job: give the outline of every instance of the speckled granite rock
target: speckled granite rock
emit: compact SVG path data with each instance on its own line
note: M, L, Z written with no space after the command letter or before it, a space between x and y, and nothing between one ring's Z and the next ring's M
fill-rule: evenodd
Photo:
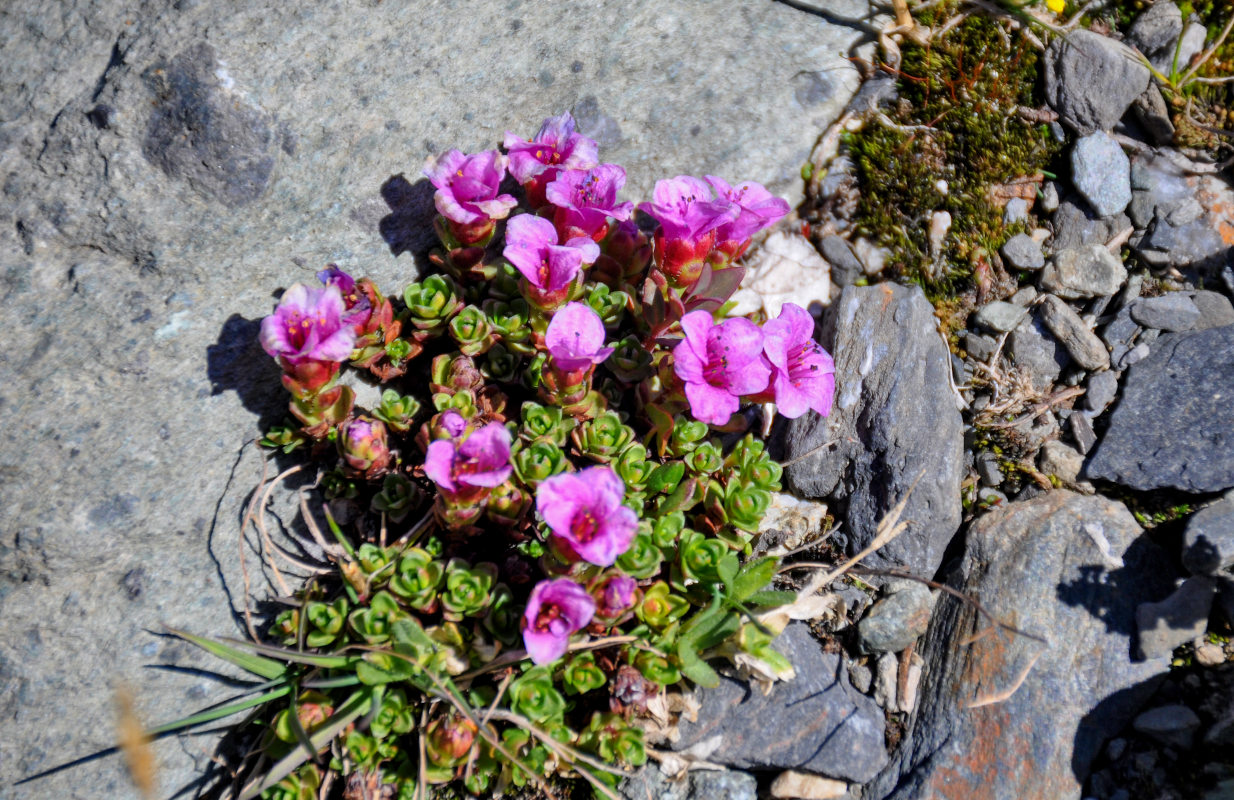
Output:
M544 117L570 108L607 158L629 169L628 198L642 198L659 178L685 173L756 179L794 201L801 193L799 170L819 134L847 101L858 79L842 55L860 33L781 4L755 10L737 1L621 4L561 3L548 19L529 3L479 2L254 5L161 0L131 3L67 1L0 13L0 175L0 306L6 326L0 362L0 405L10 426L0 456L0 705L10 711L0 749L0 799L134 797L118 757L92 762L18 788L14 780L112 744L111 681L137 686L137 712L148 722L163 721L230 695L230 688L197 674L146 670L152 663L214 669L218 662L152 633L163 622L203 633L238 635L243 592L235 540L244 498L262 473L258 455L243 445L284 412L277 370L256 344L258 320L273 308L272 290L306 279L331 260L397 291L417 275L416 256L430 241L431 195L418 175L426 155L439 150L492 147L508 128L530 136ZM168 796L205 771L212 741L172 737L156 744L161 796ZM250 556L254 595L267 592Z

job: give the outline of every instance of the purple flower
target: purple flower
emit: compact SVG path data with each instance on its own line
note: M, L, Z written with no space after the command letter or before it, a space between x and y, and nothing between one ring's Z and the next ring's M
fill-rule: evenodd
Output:
M790 419L799 417L811 409L826 417L831 410L835 388L834 363L832 358L814 339L814 321L808 311L793 303L785 303L778 318L763 324L764 352L773 369L771 382L778 414Z
M568 113L546 119L533 141L526 141L507 130L503 144L508 151L509 171L527 191L530 204L534 209L546 204L545 189L562 170L588 170L598 165L598 146L594 141L576 133L574 118Z
M584 370L603 361L614 352L614 348L604 346L605 329L598 313L584 303L570 302L555 312L545 332L545 342L556 367L563 372L572 372Z
M661 224L655 235L655 254L656 264L664 274L680 287L688 287L696 282L716 239L715 229L738 218L739 210L726 199L717 202L712 196L711 188L701 180L688 176L679 176L670 180L658 180L653 193L653 202L640 204L640 209L657 220Z
M614 164L601 164L590 170L564 170L546 187L547 200L557 207L554 218L559 234L567 240L583 235L598 242L608 234L610 218L620 221L628 219L633 210L633 202L617 203L617 192L625 185L626 175L624 168Z
M506 228L504 257L515 266L533 287L544 292L556 292L565 288L574 280L583 265L593 263L600 254L599 246L588 238L579 237L569 240L564 246L558 245L558 234L552 222L531 214L520 214L509 220Z
M505 218L518 203L511 195L497 193L506 168L506 157L496 150L467 155L458 150L451 150L446 153L429 160L423 172L437 189L434 198L437 210L446 218L456 223L474 225Z
M335 264L329 264L327 268L318 272L317 277L324 285L337 287L343 299L347 315L347 322L357 327L358 333L368 320L372 310L372 303L367 295L357 289L357 283L351 275L342 270Z
M452 438L435 440L428 445L424 467L425 474L445 492L456 493L477 487L491 488L499 486L507 480L513 471L510 462L511 435L502 423L492 422L466 435L463 427L458 424L462 419L456 412L447 412L442 418L442 427L453 434Z
M386 426L381 421L365 416L358 416L341 425L338 443L340 453L350 467L358 472L375 471L383 471L390 462L391 456L388 446Z
M788 202L771 194L760 184L751 181L743 182L734 187L722 179L714 176L706 176L706 181L715 189L718 199L727 201L739 211L736 219L724 223L716 229L716 247L727 255L730 261L738 258L745 249L754 234L771 226L787 215L790 209Z
M550 477L539 485L536 498L537 510L554 534L581 558L599 566L609 567L631 546L638 524L638 517L634 511L622 505L625 487L623 481L608 466L593 466L576 473L563 473Z
M338 288L333 286L317 289L295 283L284 293L274 314L262 319L260 342L267 353L293 366L309 361L344 362L354 349L355 332L351 325L344 320L345 304Z
M538 665L551 663L561 657L567 649L569 636L587 625L595 614L595 602L583 587L566 578L538 582L529 596L524 616L523 636L525 647L532 661Z
M724 424L740 407L740 396L761 392L768 386L771 370L762 355L764 335L755 324L744 318L731 318L716 326L710 312L700 310L688 313L680 320L685 337L673 350L675 374L685 383L685 391L692 415L698 420L718 425Z
M592 593L597 605L596 616L610 620L616 620L628 611L634 606L637 583L632 577L622 574L616 574L604 579L597 585L593 587Z

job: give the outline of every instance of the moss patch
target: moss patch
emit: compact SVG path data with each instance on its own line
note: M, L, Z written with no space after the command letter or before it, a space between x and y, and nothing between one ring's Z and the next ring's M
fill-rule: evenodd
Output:
M995 188L1023 178L1038 178L1061 148L1044 125L1024 121L1016 110L1040 107L1037 94L1038 54L1006 21L974 13L953 29L923 46L906 41L902 46L902 65L896 73L900 100L887 115L898 128L872 120L845 140L859 172L862 193L855 220L856 232L891 250L888 266L894 274L922 284L931 299L954 296L984 282L995 281L993 255L1009 236L1024 229L1026 225L1004 226ZM931 216L935 211L948 211L953 225L941 248L932 254L929 239ZM919 22L936 28L956 13L956 3L945 3L922 12ZM938 181L946 181L946 193L939 191Z

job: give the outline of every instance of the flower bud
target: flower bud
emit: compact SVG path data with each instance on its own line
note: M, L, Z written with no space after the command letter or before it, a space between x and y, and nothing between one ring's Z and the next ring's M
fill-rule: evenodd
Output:
M430 722L426 730L425 745L426 753L433 764L443 767L450 767L461 763L471 750L478 729L470 720L456 712L451 712L445 716L434 719Z
M338 441L339 451L347 465L353 470L368 477L374 477L385 472L390 464L391 454L388 448L386 426L380 421L364 415L352 419L341 426Z

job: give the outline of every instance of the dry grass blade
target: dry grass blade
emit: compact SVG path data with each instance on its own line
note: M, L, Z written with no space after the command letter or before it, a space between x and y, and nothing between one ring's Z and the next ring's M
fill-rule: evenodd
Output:
M134 711L134 700L131 692L125 685L120 685L115 688L114 699L117 715L117 744L123 754L130 777L142 797L151 800L158 795L156 759L150 746L151 739Z
M1029 673L1042 654L1038 651L1020 671L1010 687L1000 691L984 695L967 704L966 708L972 709L1003 702L1015 694L1026 679Z

